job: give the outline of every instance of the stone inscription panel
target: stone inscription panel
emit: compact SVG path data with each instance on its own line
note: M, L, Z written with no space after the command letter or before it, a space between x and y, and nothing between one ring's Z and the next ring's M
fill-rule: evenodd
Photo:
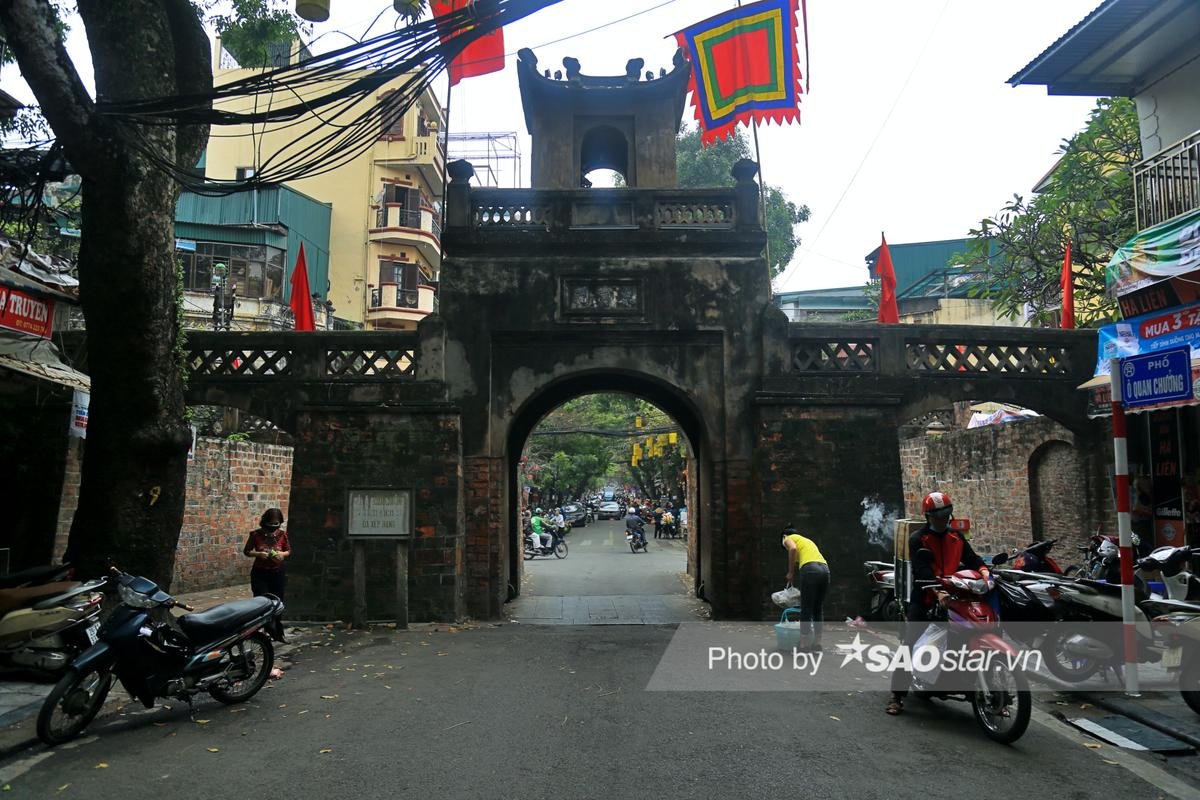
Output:
M564 277L560 279L561 312L564 319L582 321L615 317L627 321L631 319L642 320L645 315L645 287L641 278L608 278Z

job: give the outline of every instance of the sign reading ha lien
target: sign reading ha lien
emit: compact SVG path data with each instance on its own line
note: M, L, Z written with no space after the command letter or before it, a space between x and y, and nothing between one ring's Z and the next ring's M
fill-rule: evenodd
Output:
M348 513L347 536L352 539L390 539L409 538L413 535L412 489L353 489L348 491Z
M54 312L54 304L52 300L44 300L10 287L0 286L0 327L44 338L50 338Z

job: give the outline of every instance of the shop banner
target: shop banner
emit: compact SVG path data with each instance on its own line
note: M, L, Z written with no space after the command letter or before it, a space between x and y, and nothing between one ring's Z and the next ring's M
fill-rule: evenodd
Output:
M45 338L50 337L55 305L52 300L42 299L7 286L0 285L0 327Z
M1163 280L1200 269L1200 209L1139 232L1118 249L1108 264L1106 270L1106 287L1110 296L1118 297L1138 290Z
M78 438L86 438L89 413L90 393L79 390L75 390L69 431L69 435Z
M1110 371L1110 359L1150 353L1189 345L1192 350L1191 357L1193 361L1200 359L1200 302L1164 312L1139 316L1100 328L1095 376L1108 375Z

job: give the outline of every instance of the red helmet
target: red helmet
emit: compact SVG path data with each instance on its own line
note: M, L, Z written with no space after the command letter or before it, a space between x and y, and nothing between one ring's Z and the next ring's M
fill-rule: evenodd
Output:
M949 494L944 492L933 492L926 495L922 502L923 513L927 515L933 515L943 518L950 518L953 508L951 499Z

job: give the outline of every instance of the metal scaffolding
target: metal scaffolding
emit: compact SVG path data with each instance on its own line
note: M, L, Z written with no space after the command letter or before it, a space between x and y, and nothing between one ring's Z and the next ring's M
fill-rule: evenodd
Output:
M522 178L522 158L519 138L517 132L470 132L454 133L448 135L448 160L467 160L474 166L476 179L483 187L502 188L519 188Z

